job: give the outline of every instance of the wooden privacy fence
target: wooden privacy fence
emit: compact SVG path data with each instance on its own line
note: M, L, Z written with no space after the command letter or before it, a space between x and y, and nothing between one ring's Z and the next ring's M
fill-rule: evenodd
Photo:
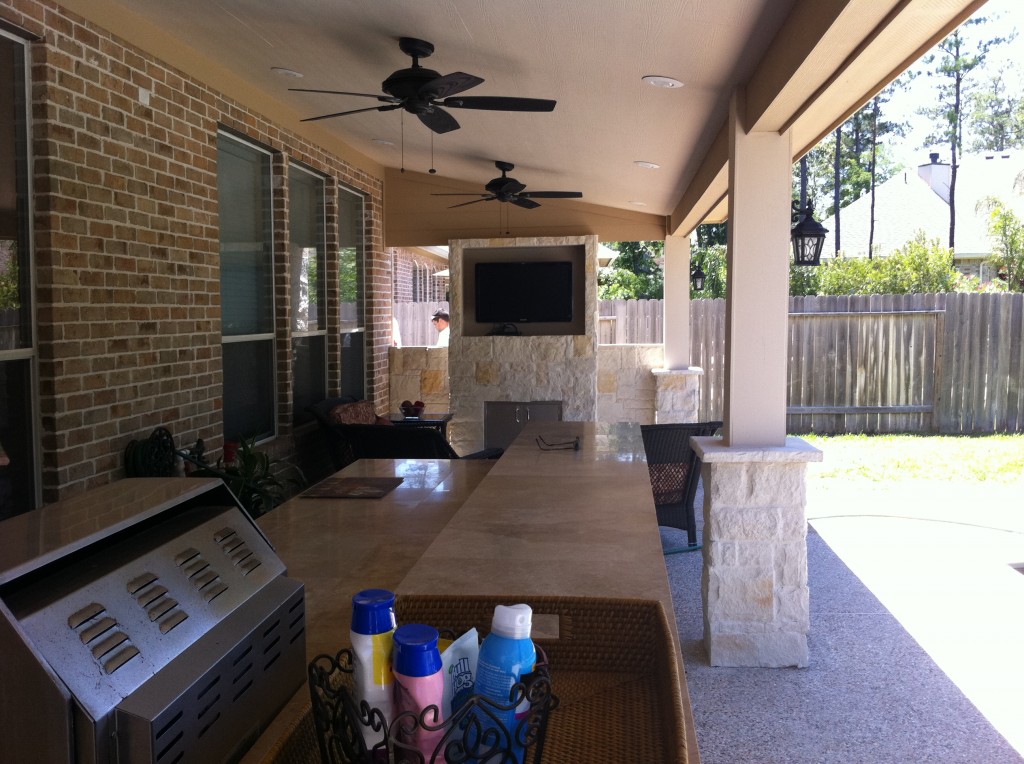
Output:
M1024 431L1024 294L954 294L930 295L890 295L790 298L787 429L791 433L902 432L969 434ZM702 300L691 302L691 363L704 369L699 415L705 420L720 419L723 413L725 300Z
M1024 432L1024 295L1020 294L951 294L790 297L787 421L789 433L900 432L975 434L998 432ZM691 301L691 364L703 368L699 416L705 421L723 418L725 343L725 299ZM598 341L603 344L658 344L663 342L663 300L618 300L599 302ZM428 318L441 303L397 303L395 307L401 328L403 345L432 345L437 335Z
M603 344L659 344L663 342L663 300L599 300L598 343Z
M400 344L405 347L418 346L433 346L437 340L438 332L431 323L432 314L439 309L449 310L448 301L436 302L395 302L393 306L395 319L398 325L400 333Z

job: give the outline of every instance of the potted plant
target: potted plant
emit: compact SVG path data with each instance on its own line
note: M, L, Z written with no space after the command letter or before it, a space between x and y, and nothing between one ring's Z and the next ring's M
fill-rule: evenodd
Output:
M285 461L273 458L255 448L255 438L239 440L233 461L218 460L216 469L203 468L192 474L220 477L243 506L255 517L265 514L283 502L292 493L305 487L307 482L301 470L296 466Z

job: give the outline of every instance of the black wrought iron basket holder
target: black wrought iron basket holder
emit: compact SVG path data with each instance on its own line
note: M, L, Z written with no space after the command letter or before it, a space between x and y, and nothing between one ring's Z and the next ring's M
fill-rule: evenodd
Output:
M479 695L473 695L449 718L437 725L437 708L431 705L418 715L408 712L399 715L388 725L381 712L364 702L356 703L353 692L353 652L345 647L334 656L320 654L307 666L312 705L312 714L323 764L412 764L480 762L507 764L541 764L549 713L557 707L559 701L552 691L549 667L540 647L536 668L512 689L513 697L509 704L500 704ZM426 758L411 741L418 728L441 736L430 756ZM529 701L529 712L509 731L501 722L497 714L519 707L524 700ZM380 741L369 749L364 739L363 730L373 731L371 737Z

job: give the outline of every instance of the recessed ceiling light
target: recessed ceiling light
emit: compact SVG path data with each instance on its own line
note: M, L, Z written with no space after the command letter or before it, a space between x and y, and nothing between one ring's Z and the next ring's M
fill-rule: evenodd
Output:
M645 202L640 201L630 200L628 203L635 206L647 206Z
M642 167L648 169L659 169L660 165L656 163L648 161L641 160L637 160L633 162L637 166Z
M383 139L372 139L373 143L385 146L395 146L394 142L389 140Z
M281 67L271 67L271 71L281 76L293 78L301 78L305 75L297 71Z
M656 75L647 75L642 77L642 81L656 87L670 89L682 88L684 84L680 81L671 77Z

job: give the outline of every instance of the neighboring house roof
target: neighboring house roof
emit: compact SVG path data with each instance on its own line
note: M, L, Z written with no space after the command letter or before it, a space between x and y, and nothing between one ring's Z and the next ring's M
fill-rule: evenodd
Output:
M901 172L875 188L875 212L874 251L884 255L901 248L922 230L927 240L938 239L941 245L948 244L949 222L949 166L933 154L932 161L912 170ZM987 227L987 214L975 211L978 201L994 195L1024 219L1024 196L1014 188L1016 177L1024 171L1024 155L1020 152L1003 152L963 156L957 174L956 200L955 259L987 258L993 250ZM840 214L840 250L847 256L863 257L867 255L870 230L871 194L867 193L843 208ZM826 257L835 256L835 216L820 221L829 231L821 254Z

